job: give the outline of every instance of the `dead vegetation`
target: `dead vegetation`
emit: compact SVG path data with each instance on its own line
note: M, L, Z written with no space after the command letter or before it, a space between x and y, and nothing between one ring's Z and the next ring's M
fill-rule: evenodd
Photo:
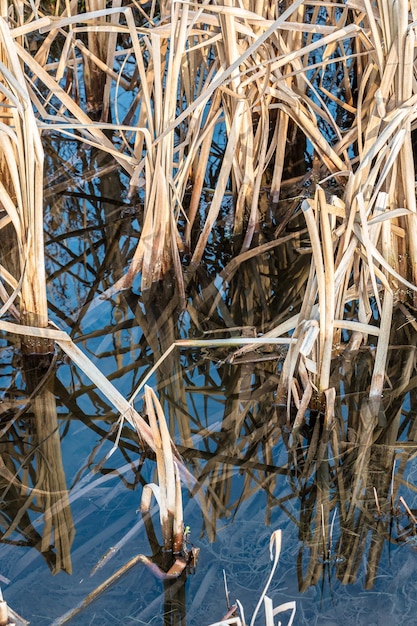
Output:
M130 178L130 195L142 204L141 234L128 270L106 290L107 296L129 287L139 272L144 295L159 281L174 277L180 306L186 306L188 286L200 264L228 193L232 190L233 274L246 262L283 243L296 252L310 255L310 269L300 286L294 313L274 328L270 322L261 331L276 337L293 338L277 389L278 403L288 406L294 401L300 408L297 424L316 389L328 405L332 394L330 380L335 346L359 346L372 338L376 346L374 373L368 395L375 402L381 396L393 308L398 302L414 306L417 265L416 209L411 131L415 117L414 3L377 2L316 3L299 0L289 3L236 6L177 2L148 7L88 5L86 14L78 14L72 5L50 16L40 4L32 12L11 7L2 20L4 60L2 141L8 156L3 165L5 185L3 229L11 222L20 254L13 273L4 262L2 271L3 311L19 312L23 323L43 327L47 323L42 244L42 150L38 135L62 134L109 154ZM294 216L284 213L290 145L295 138L311 150L302 175L294 181L299 189L297 225L304 221L307 235L285 233ZM218 164L213 189L202 204L215 147L224 131L224 146ZM265 241L262 227L266 210L282 239ZM267 208L260 196L268 194ZM232 276L225 270L226 285Z
M388 374L393 323L399 312L413 328L417 296L417 214L412 133L417 115L415 42L417 5L389 0L264 2L232 3L172 2L124 5L114 0L111 7L89 1L81 14L76 3L56 4L53 14L45 3L13 3L0 18L1 98L0 140L2 148L0 236L3 250L0 263L1 330L22 336L25 352L51 352L54 342L118 411L139 433L143 443L158 455L157 435L133 406L146 381L142 379L127 400L69 336L48 322L43 235L43 145L61 136L78 143L80 152L102 154L99 171L103 179L117 167L129 180L129 193L120 203L137 211L141 231L128 263L81 306L92 309L104 298L119 297L139 281L144 305L150 305L162 282L172 286L169 312L155 329L139 306L133 312L152 344L156 370L180 366L172 356L178 348L189 346L220 351L218 362L225 371L234 363L237 370L228 388L227 431L232 442L251 410L250 398L244 406L236 400L254 371L269 405L262 407L287 437L292 452L311 412L320 416L321 445L316 439L306 460L306 476L325 462L325 446L348 446L348 433L337 434L341 371L354 378L353 364L366 352L369 366L363 381L366 394L354 432L367 444L352 462L361 482L353 485L353 495L370 488L365 470L384 410L383 388L394 387ZM323 507L306 508L305 515L314 521L313 562L300 586L306 587L323 572L332 514L321 489ZM224 509L229 487L215 461L203 468L217 488L208 490L208 503ZM215 278L205 273L207 251L221 230L229 254ZM188 312L191 334L204 335L205 344L191 339L180 342L167 317L179 309ZM379 522L399 505L387 504L389 485L378 486L372 504ZM186 410L185 392L168 383L177 400L171 418ZM191 443L190 424L179 420L184 449ZM215 513L204 512L208 533L215 534ZM407 389L414 373L411 356L401 389ZM189 477L178 453L173 450L178 474ZM356 516L347 516L342 522L355 533ZM70 569L66 545L62 545L63 568ZM266 445L261 463L269 466L270 452ZM410 533L415 533L414 513L409 508ZM259 426L255 441L263 441L265 426ZM74 163L63 161L63 170L76 171ZM354 566L340 577L354 579ZM334 479L344 494L344 488L336 470ZM165 536L182 535L178 527ZM52 491L65 491L60 482Z

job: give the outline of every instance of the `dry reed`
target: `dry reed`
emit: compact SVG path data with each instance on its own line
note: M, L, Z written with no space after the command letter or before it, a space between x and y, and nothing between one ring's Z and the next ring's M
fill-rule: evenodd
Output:
M396 301L406 301L416 290L416 216L411 131L415 116L413 15L405 3L393 11L390 2L380 3L373 10L367 1L341 7L332 1L322 6L298 0L279 9L274 5L235 7L231 2L221 7L208 4L175 3L164 5L159 23L153 12L147 17L130 9L114 3L109 10L92 4L88 13L47 16L39 10L32 20L10 29L4 21L2 35L14 41L14 68L21 73L19 60L27 65L27 75L18 77L36 108L38 128L68 134L111 154L131 177L131 194L138 192L144 206L140 240L126 275L109 287L108 294L129 286L139 271L144 294L168 274L174 275L181 305L185 304L187 285L201 263L229 187L234 196L233 219L234 246L242 255L251 250L262 231L261 194L268 168L273 175L269 186L273 208L282 195L291 127L312 144L314 171L304 173L320 182L313 196L304 200L302 206L311 246L311 272L304 285L304 300L290 330L300 342L289 352L278 394L280 403L290 406L300 367L306 370L302 407L314 387L322 394L330 385L333 351L345 329L366 341L368 323L375 308L381 317L370 397L380 398L387 355L387 331ZM104 94L102 120L95 123L83 108L77 85L79 64L83 64L86 87L91 79L100 84L96 91ZM210 155L223 127L226 133L225 144L212 197L205 210L199 201L210 164ZM21 261L22 277L36 273L23 271L22 263L43 266L40 247ZM21 44L36 34L42 38L33 58ZM32 144L41 155L33 113L29 113ZM127 93L132 100L128 110L121 115L117 99ZM15 295L26 287L4 273ZM50 57L52 43L60 43L62 53L57 62ZM346 319L346 306L356 302L357 315ZM31 157L32 168L38 168L35 180L39 180L41 157ZM190 201L186 200L187 185L193 185ZM19 239L25 235L14 217ZM39 224L33 239L40 246ZM182 253L190 254L184 267ZM114 133L110 141L104 130ZM39 189L31 194L39 200ZM361 80L356 93L354 83ZM103 119L116 121L106 125Z
M3 69L1 142L9 158L1 164L4 172L2 228L13 225L19 252L17 273L1 265L3 313L20 314L10 305L19 304L22 327L1 320L1 329L57 343L140 433L147 445L157 448L150 427L65 333L49 328L34 330L47 325L42 237L42 150L38 132L63 134L110 155L129 176L131 198L138 197L143 205L139 240L128 271L105 291L106 296L128 288L140 272L142 294L149 294L158 282L174 276L180 306L184 306L224 207L226 194L232 192L232 259L221 272L222 290L214 280L205 287L209 300L209 318L217 316L224 330L248 325L264 336L230 356L230 362L247 357L256 343L285 344L275 396L279 425L301 430L309 408L323 417L324 434L320 440L318 425L306 464L306 475L316 466L323 471L328 463L327 446L338 442L334 430L337 363L371 343L371 374L366 378L367 400L360 403L360 436L365 445L352 462L355 473L351 502L342 521L356 539L349 549L359 555L364 546L357 534L361 492L370 480L368 472L376 426L383 415L382 401L392 323L397 308L416 306L417 276L416 206L411 131L416 120L415 65L415 4L390 2L319 3L297 0L292 3L250 3L246 5L175 2L161 5L161 17L114 3L111 9L93 6L88 14L69 14L70 5L59 15L45 16L40 8L26 21L10 25L0 20L1 47L10 51ZM256 284L244 271L252 260L258 271L268 254L279 253L284 243L293 257L304 255L310 265L301 271L292 306L254 316L253 312L266 284L261 271L255 272ZM302 587L317 581L324 569L318 558L330 522L329 485L323 481L317 507L306 504L306 515L313 524L312 560ZM312 165L293 181L298 186L296 207L285 196L289 145L298 132L310 147ZM102 120L93 121L77 87L81 63L86 77L92 70L103 94ZM233 381L228 411L237 430L244 422L233 397L246 381L244 367ZM222 135L225 141L213 188L203 203L200 198L210 179L211 156ZM266 187L271 197L266 210L275 226L276 240L265 241L262 193ZM231 487L215 466L207 469L222 486L215 504L224 507ZM25 42L39 38L37 54L30 55ZM357 560L342 575L352 581L357 571ZM222 295L228 288L234 305L227 311ZM377 489L379 509L387 492L386 483ZM129 96L129 108L121 113L117 99ZM243 301L253 316L241 323ZM52 58L52 43L60 47L61 57ZM281 215L277 207L282 200L290 206ZM197 297L189 306L190 316L197 310ZM290 223L300 226L295 233L286 230ZM378 543L371 560L377 562Z
M4 302L3 313L14 305L17 297L20 301L20 316L22 323L46 328L48 321L44 254L43 217L43 152L40 136L29 93L20 62L9 28L4 18L0 18L0 51L2 62L1 98L2 116L0 134L2 149L1 169L2 177L0 184L2 198L1 207L4 213L0 228L4 229L10 224L14 230L12 235L9 231L4 237L12 240L11 259L8 270L3 264L0 268L2 281L1 296ZM25 335L22 342L25 351L31 353L51 352L51 343ZM11 311L16 314L16 308Z

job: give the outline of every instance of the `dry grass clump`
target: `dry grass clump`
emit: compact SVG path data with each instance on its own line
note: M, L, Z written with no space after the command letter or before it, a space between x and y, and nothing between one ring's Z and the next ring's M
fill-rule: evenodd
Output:
M1 177L0 184L1 198L0 207L2 214L0 225L3 249L0 270L0 296L3 301L1 315L8 311L19 317L14 303L19 300L21 323L45 328L48 322L43 235L43 150L28 88L10 31L4 19L0 17L0 57L1 61L0 102L1 111L0 128L1 156L0 163ZM25 336L22 343L27 352L47 352L51 350L51 343Z
M141 236L129 270L108 292L128 287L140 271L143 293L172 272L182 303L186 295L186 287L201 262L228 190L233 189L233 232L239 267L255 251L263 219L260 195L265 189L265 171L270 171L268 187L272 203L266 210L274 215L285 181L286 155L293 136L304 137L312 148L313 170L304 172L316 190L300 204L311 247L311 271L303 286L304 297L297 314L270 332L275 336L291 332L295 341L288 353L278 391L279 402L286 406L294 400L302 413L313 394L328 392L335 345L365 342L369 335L376 337L375 368L370 390L371 398L380 398L387 352L387 334L395 302L414 298L416 279L416 211L411 131L415 117L413 5L379 2L373 7L367 2L320 4L298 0L292 3L252 5L176 3L161 6L161 14L135 7L90 5L86 15L65 11L50 17L40 7L19 25L2 21L3 37L13 41L14 66L17 73L25 63L19 96L33 103L25 109L30 140L32 155L13 159L22 166L31 186L41 176L41 150L32 112L35 108L38 128L45 132L60 132L112 154L131 178L131 194L138 192L143 204ZM32 252L23 253L19 264L23 282L4 273L15 297L30 298L25 287L42 265L39 227L18 222L14 199L10 196L6 210L21 241L37 242ZM224 128L225 143L209 203L200 203L211 165L210 156ZM39 184L19 200L24 179L12 176L21 222L40 198ZM45 324L45 305L35 302L26 310L36 309ZM3 142L11 142L12 130L3 130ZM293 235L294 250L301 244L298 236ZM129 98L129 106L119 106L121 98ZM29 53L27 45L37 46L36 53ZM42 294L40 287L28 292ZM81 96L84 81L86 100ZM19 111L14 103L9 112Z

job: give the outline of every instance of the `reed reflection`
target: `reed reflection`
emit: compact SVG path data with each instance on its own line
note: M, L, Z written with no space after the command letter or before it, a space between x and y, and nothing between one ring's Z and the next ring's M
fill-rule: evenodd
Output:
M375 582L385 542L398 543L404 541L412 542L416 531L415 512L407 505L407 500L413 497L414 487L406 478L416 451L415 442L398 441L399 428L403 423L406 416L400 412L387 427L381 428L378 422L378 416L370 412L367 399L362 399L356 415L359 428L354 432L343 419L329 432L324 432L322 421L319 415L307 440L299 434L295 438L292 452L296 454L297 482L301 507L300 514L299 537L303 544L300 548L298 559L299 588L302 592L332 573L344 584L356 582L361 564L366 562L365 589L371 589Z
M231 348L172 350L161 363L152 379L177 445L198 483L190 492L199 498L204 532L214 541L221 518L233 519L243 505L260 492L265 494L265 520L267 524L279 508L295 522L301 546L299 552L299 590L337 579L346 584L356 581L362 560L367 559L366 588L374 585L385 542L413 543L416 526L407 475L414 456L414 423L415 331L405 303L395 309L397 334L389 338L392 346L382 400L370 402L368 398L375 358L371 334L368 348L363 333L336 329L331 353L330 390L318 395L311 361L288 359L288 346L243 349L233 353ZM285 216L285 229L274 238L263 229L254 247L234 257L239 241L227 232L228 206L221 207L223 221L206 246L203 263L186 277L187 301L185 312L171 275L142 294L134 288L121 292L109 302L95 297L97 289L108 289L107 265L115 266L114 280L132 256L132 244L137 236L133 224L122 258L111 254L119 232L112 222L112 206L90 196L86 216L100 226L90 244L80 248L52 274L56 293L61 295L69 274L75 286L73 302L61 298L71 310L58 311L65 321L71 319L72 335L129 399L158 360L181 338L256 337L258 333L270 333L301 310L311 257L310 241L300 215L298 192L281 206ZM118 441L119 450L132 466L148 452L130 427L120 429L106 401L72 367L71 388L57 387L62 402L76 416L86 403L97 411L97 416L82 409L84 422L104 440ZM117 468L112 460L101 466L94 450L88 464L103 473ZM281 403L280 390L284 387L293 400L290 413ZM347 317L353 324L358 315L354 303L346 305ZM144 484L139 466L130 489ZM316 322L317 307L311 299L311 322ZM92 287L86 287L90 273L94 278ZM74 201L73 214L82 220ZM51 237L51 249L60 242ZM276 231L276 222L265 226ZM311 359L318 362L318 350ZM283 362L288 361L283 378Z
M26 384L24 394L12 385L8 390L11 398L19 397L19 409L10 413L2 422L0 434L0 474L2 507L0 521L2 529L0 542L33 547L41 553L53 573L72 571L71 548L74 536L74 526L70 507L62 456L60 434L55 396L52 387L55 365L54 360L24 356L23 361L23 375Z
M321 585L335 577L344 584L356 582L362 562L366 563L364 585L367 590L374 586L385 544L405 544L415 548L417 531L412 474L417 448L415 432L415 343L392 347L387 377L390 386L379 403L372 402L363 390L369 384L372 368L372 350L364 348L349 356L351 369L347 370L345 355L336 361L338 368L343 362L345 368L333 405L333 414L324 411L315 397L294 430L281 420L274 401L274 390L277 380L277 360L262 362L259 354L253 355L254 363L250 364L250 356L246 353L244 364L227 365L218 351L210 351L211 360L222 363L215 371L221 381L216 383L217 389L222 388L224 396L221 400L215 388L211 392L219 407L217 420L212 420L200 410L201 422L196 429L198 442L193 451L186 447L180 449L186 459L191 459L195 473L201 467L198 479L205 487L210 516L206 519L206 531L214 540L218 518L225 516L234 517L243 503L261 489L266 495L265 520L267 524L275 507L280 507L297 525L300 544L298 559L299 590L304 592L312 585ZM210 396L207 374L204 384L189 389L191 394ZM288 452L287 463L275 464L284 446ZM208 414L214 404L208 402ZM198 366L208 362L206 356Z

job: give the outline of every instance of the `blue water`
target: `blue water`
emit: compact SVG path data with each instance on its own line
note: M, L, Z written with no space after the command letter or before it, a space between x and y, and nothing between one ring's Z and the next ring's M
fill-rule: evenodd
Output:
M277 527L283 530L283 552L269 592L275 606L295 599L298 605L294 624L392 626L416 623L417 548L414 427L415 403L412 387L396 397L394 364L409 349L404 346L392 353L390 380L392 389L383 394L387 431L376 424L370 439L364 437L359 411L365 397L366 373L371 354L358 355L353 377L339 380L334 428L343 445L313 452L314 428L320 418L312 412L295 449L273 407L281 354L273 361L259 360L272 354L258 352L256 362L230 366L225 362L232 349L176 349L147 383L156 389L166 412L171 432L192 474L202 482L198 497L192 497L184 484L184 523L190 527L190 541L201 550L196 574L189 575L186 584L186 620L189 626L211 624L226 614L223 571L226 576L231 602L240 599L248 622L269 575L269 537ZM143 485L155 480L155 462L146 456L131 427L125 426L116 452L105 461L113 446L119 416L107 400L61 352L46 387L55 397L55 415L61 439L62 463L54 456L44 460L36 454L39 443L36 432L35 405L30 401L16 337L1 335L1 456L18 481L37 488L47 472L57 473L58 461L64 472L75 534L71 549L72 575L61 571L53 576L39 545L45 522L44 499L23 497L2 478L1 532L13 526L13 531L0 544L0 571L3 595L13 608L36 625L48 624L79 604L100 584L137 554L151 555L151 548L138 512ZM47 212L47 260L51 319L67 332L127 399L154 364L156 348L161 354L175 337L200 336L237 316L234 294L249 288L251 275L243 273L223 291L223 302L213 309L192 291L189 311L178 313L175 309L164 324L157 323L169 304L161 295L144 302L135 281L132 291L104 301L95 298L127 270L140 231L136 214L123 214L127 183L121 178L116 195L120 202L104 206L95 183L80 183L76 190L91 194L89 199L63 194L58 212L52 200ZM163 584L139 563L72 620L72 624L163 624ZM352 526L342 520L351 505L358 465L354 465L367 446L371 454L370 475L360 490ZM232 244L212 237L204 280L215 282ZM324 550L330 550L327 569L304 593L300 593L296 561L302 551L304 572L310 556L315 567L327 559ZM365 590L367 564L375 551L371 541L372 529L375 537L383 536L372 588ZM343 585L337 577L344 569L351 553L358 561L351 584ZM121 542L132 529L137 529L92 578L91 571L110 548ZM321 493L330 510L322 543L320 507L315 506ZM342 534L345 540L361 536L358 545L344 553L339 544ZM156 535L161 540L157 507L152 508ZM380 522L372 489L375 485L381 509ZM253 313L241 307L239 324ZM51 554L56 554L56 537L50 535ZM135 406L141 412L144 403L139 393ZM14 422L10 421L18 409L25 409ZM280 298L274 293L275 308Z

